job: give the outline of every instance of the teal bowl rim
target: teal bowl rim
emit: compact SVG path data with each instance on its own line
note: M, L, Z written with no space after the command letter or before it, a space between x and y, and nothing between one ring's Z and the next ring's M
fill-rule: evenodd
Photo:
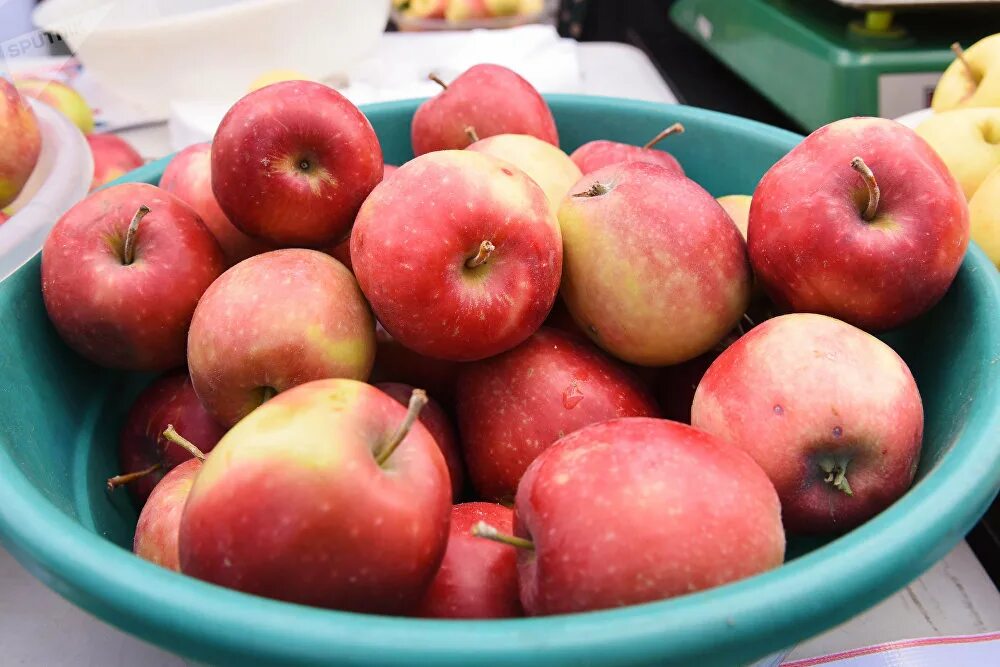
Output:
M611 610L553 617L484 621L444 621L364 615L292 605L225 589L150 565L85 528L58 509L31 485L4 449L0 449L0 537L11 553L40 579L68 599L125 630L194 659L252 660L262 662L408 665L424 661L449 665L547 663L553 661L597 664L705 658L705 632L711 633L711 652L748 660L791 644L856 614L858 599L867 607L906 584L943 556L985 512L1000 484L1000 365L984 359L987 369L982 389L970 409L966 429L931 472L890 508L850 533L775 570L714 589L663 601ZM1000 313L1000 278L993 264L972 244L961 268L977 300L987 299ZM704 114L721 123L786 139L793 133L715 112L678 107L678 115ZM563 95L552 100L648 110L659 105L638 101ZM986 325L990 346L1000 358L1000 325L995 317ZM156 162L130 174L128 180L155 178ZM409 100L369 106L367 110L407 107L416 102Z

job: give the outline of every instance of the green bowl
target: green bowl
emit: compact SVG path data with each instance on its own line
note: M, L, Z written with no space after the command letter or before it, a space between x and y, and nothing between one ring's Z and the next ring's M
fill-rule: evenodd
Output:
M136 516L124 493L107 494L103 480L116 472L117 429L133 397L149 378L99 369L70 352L48 323L40 295L37 257L0 285L0 378L0 536L11 553L38 578L77 605L135 635L195 660L220 664L471 665L731 665L752 660L829 628L871 606L912 580L944 555L986 510L1000 483L1000 281L993 265L973 246L949 294L927 317L885 337L912 366L927 409L924 451L915 486L891 508L851 533L832 541L792 542L788 563L777 570L719 588L666 601L615 610L555 617L496 621L438 621L360 615L297 606L229 591L161 569L134 557L128 550ZM668 141L689 174L716 195L751 192L763 172L799 140L797 135L739 118L692 108L577 96L550 97L565 149L599 137L641 143L671 122L682 121L688 131ZM417 100L369 106L365 109L380 137L388 162L398 164L410 158L409 122ZM165 164L162 160L130 174L126 179L157 182Z

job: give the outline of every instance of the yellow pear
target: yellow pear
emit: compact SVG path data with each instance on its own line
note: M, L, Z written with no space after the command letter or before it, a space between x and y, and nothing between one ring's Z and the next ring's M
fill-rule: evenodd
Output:
M916 128L916 132L932 146L946 164L961 186L967 198L971 197L989 172L1000 164L1000 108L971 108L955 110L937 114L927 119Z
M970 233L972 238L986 254L995 265L1000 269L1000 166L989 173L975 193L969 201L970 225Z
M1000 106L1000 34L995 34L982 39L964 51L955 46L958 56L944 72L935 90L931 106L937 112L958 108Z

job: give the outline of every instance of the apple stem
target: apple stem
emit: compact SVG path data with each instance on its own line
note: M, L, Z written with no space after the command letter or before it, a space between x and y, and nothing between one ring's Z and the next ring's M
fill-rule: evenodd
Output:
M162 436L168 441L181 447L191 454L195 458L204 462L205 454L199 448L179 434L174 428L175 427L171 424L163 431Z
M448 88L448 84L444 82L441 78L439 78L437 74L432 72L428 75L428 79L436 83L442 87L442 89L447 90Z
M968 74L975 82L978 78L971 65L965 57L964 51L958 42L953 42L950 47L954 53L958 61L962 63Z
M140 221L151 211L146 205L141 205L133 216L126 233L123 252L123 261L124 265L130 265L134 262L135 248L135 239Z
M605 185L599 182L595 182L588 190L571 195L574 197L596 197L605 194L611 190Z
M846 477L847 468L849 463L849 459L845 459L835 460L831 458L825 458L819 464L821 469L826 475L823 482L830 484L834 487L848 496L853 496L853 492Z
M159 462L149 467L139 471L117 475L112 477L107 480L107 487L110 492L118 487L144 477L158 470L163 466Z
M474 127L472 126L465 126L464 130L466 134L472 143L477 143L480 139Z
M851 166L862 178L868 190L868 203L862 215L865 221L872 221L876 215L879 204L880 196L880 190L873 173L869 167L864 162L861 157L854 157L851 161Z
M472 269L477 267L485 263L491 255L495 249L495 245L490 240L485 240L481 242L476 255L468 259L466 263L466 267Z
M685 131L684 127L681 123L677 122L664 129L656 135L643 146L644 149L650 149L662 140L667 137L674 134L680 134Z
M471 532L473 536L482 538L521 549L534 550L534 543L530 540L512 535L501 533L493 526L483 521L479 521L472 527Z
M410 398L406 415L403 421L392 435L387 444L376 457L376 462L380 467L389 459L405 438L418 418L421 411L428 401L427 395L425 391L420 389L414 389Z

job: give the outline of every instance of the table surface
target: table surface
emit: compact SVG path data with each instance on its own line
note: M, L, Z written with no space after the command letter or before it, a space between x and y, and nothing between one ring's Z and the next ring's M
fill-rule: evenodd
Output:
M45 665L49 667L113 667L139 665L146 667L172 667L185 664L181 659L115 629L71 605L32 577L0 548L0 648L3 665ZM798 645L788 658L805 658L893 640L921 637L979 633L1000 629L1000 594L964 541L927 573L876 607L833 629ZM638 98L669 103L677 101L647 57L632 46L608 43L581 43L578 56L586 90L592 94ZM121 133L146 157L159 157L170 151L167 127L155 126Z

